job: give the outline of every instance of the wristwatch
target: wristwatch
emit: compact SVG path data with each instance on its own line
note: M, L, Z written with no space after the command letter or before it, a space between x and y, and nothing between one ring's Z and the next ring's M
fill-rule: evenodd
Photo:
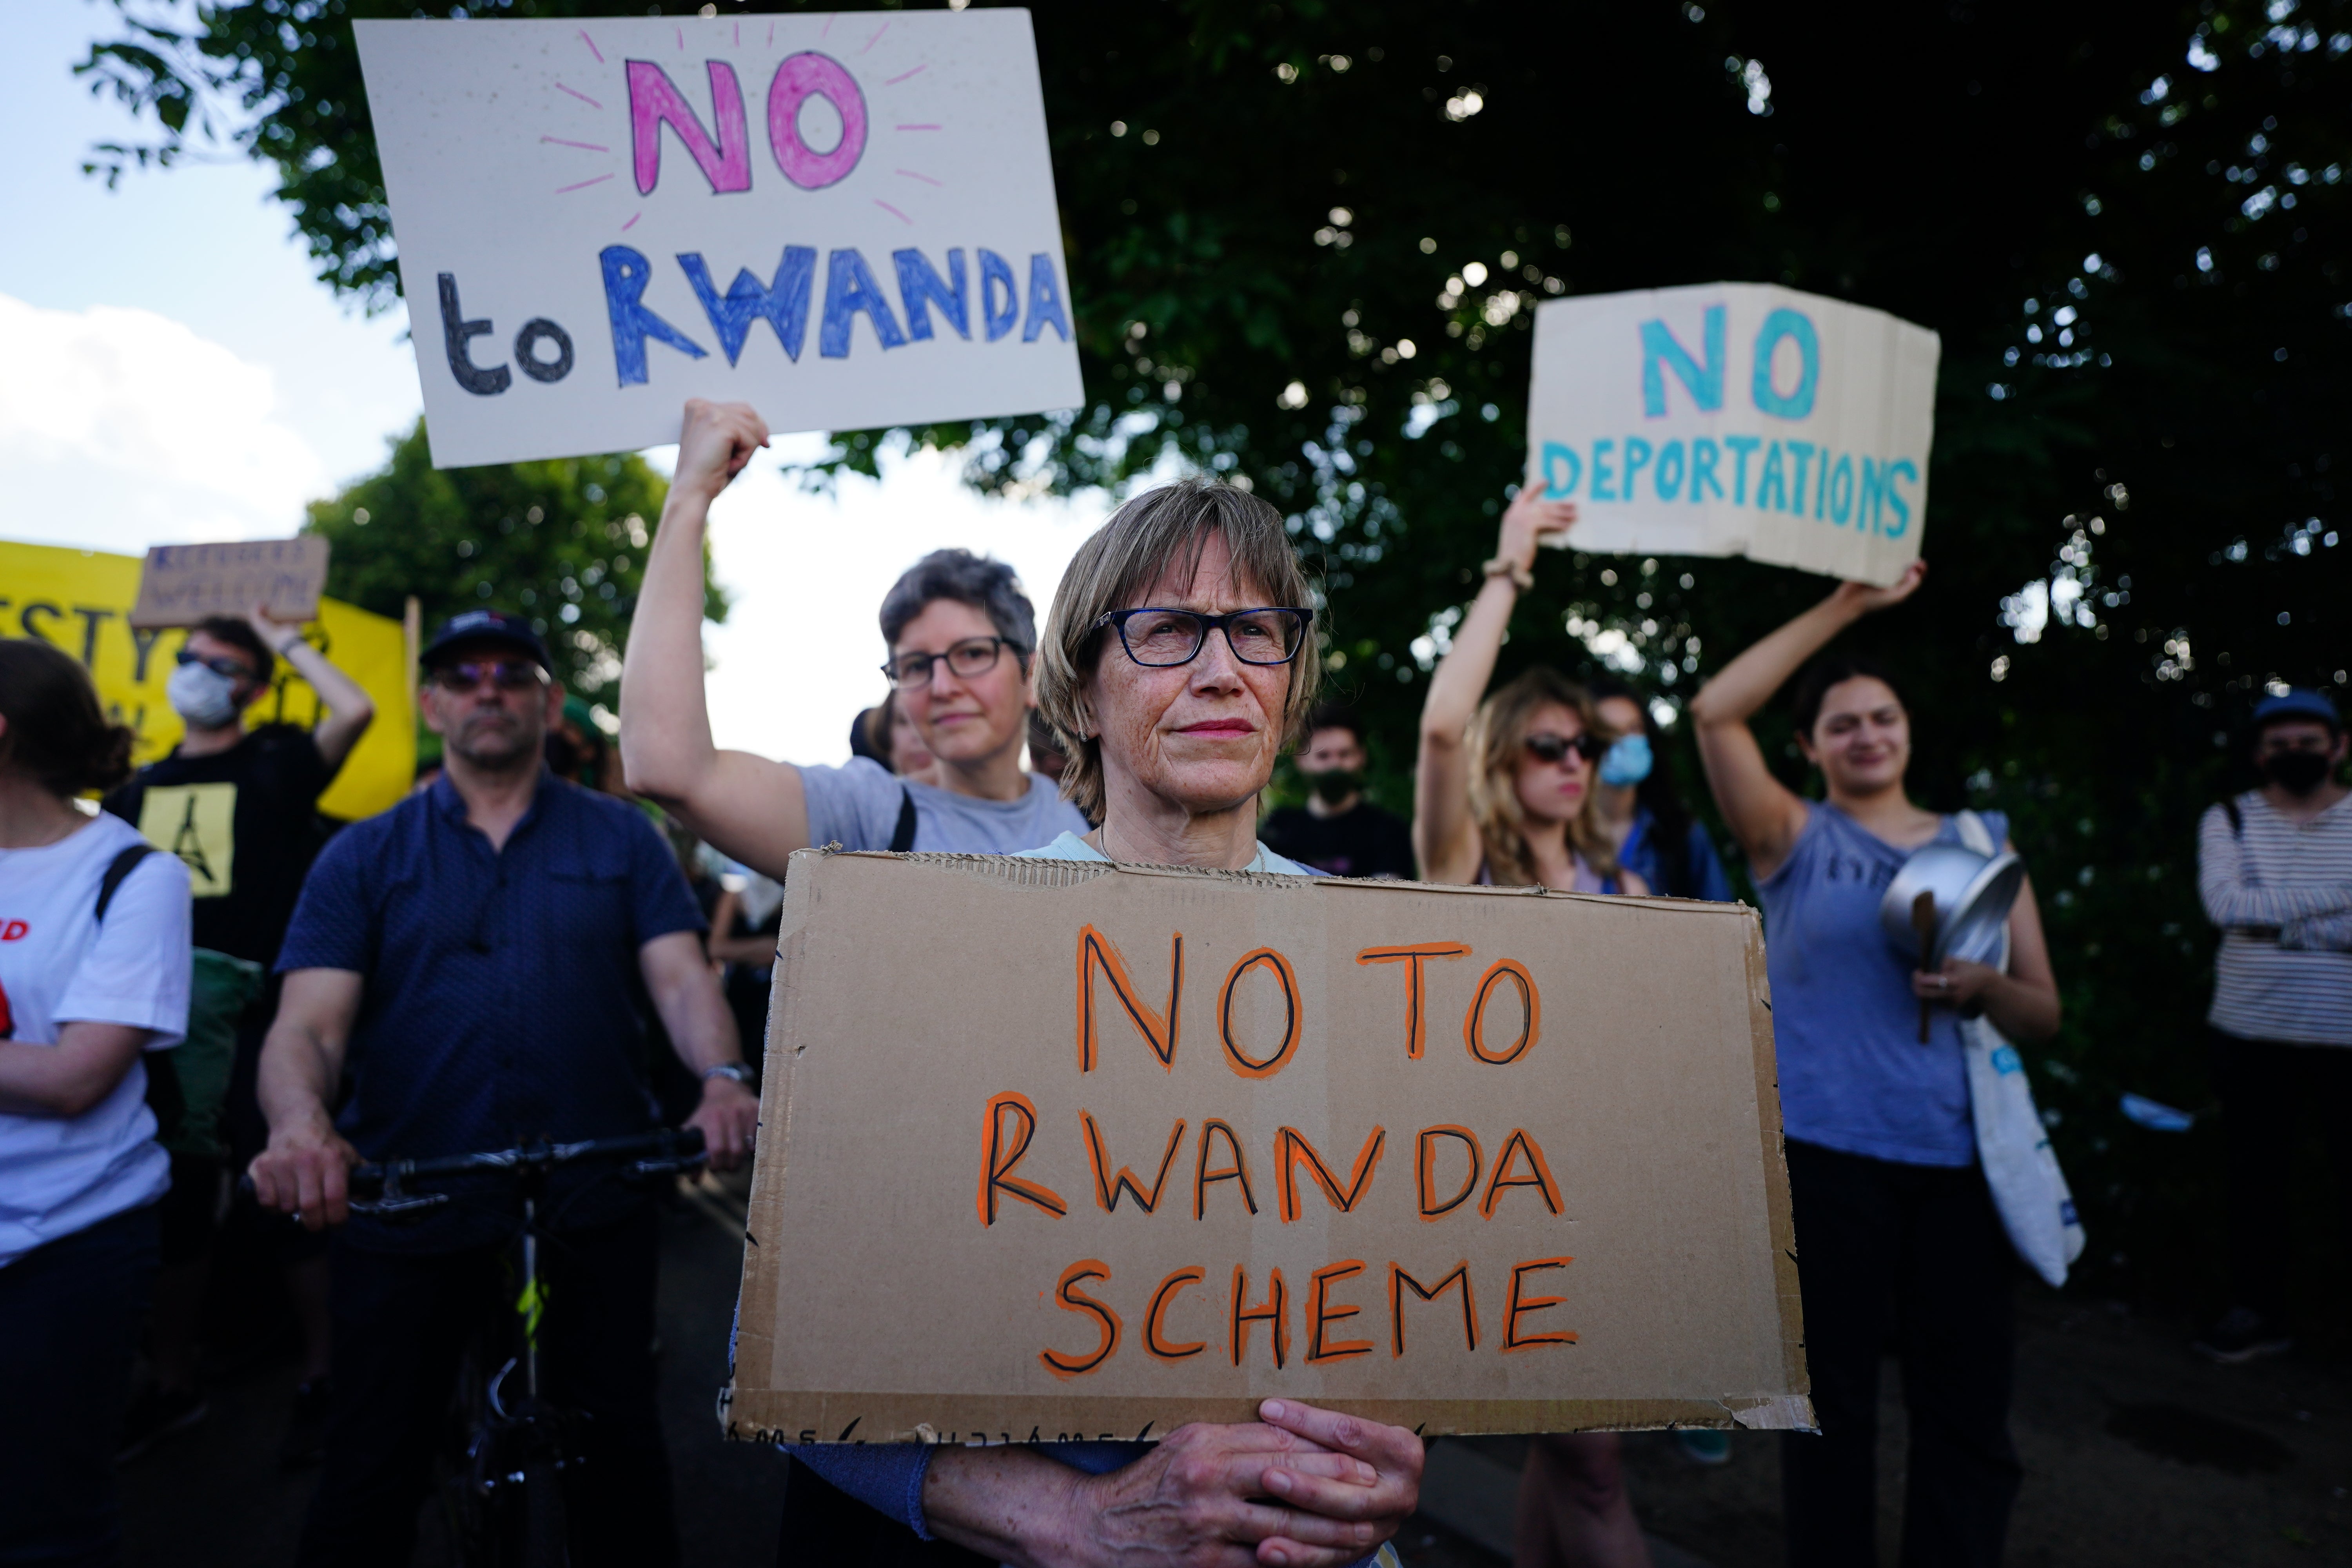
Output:
M701 1080L707 1082L714 1078L725 1077L746 1088L751 1087L752 1075L749 1067L741 1062L722 1063L706 1069L701 1075Z

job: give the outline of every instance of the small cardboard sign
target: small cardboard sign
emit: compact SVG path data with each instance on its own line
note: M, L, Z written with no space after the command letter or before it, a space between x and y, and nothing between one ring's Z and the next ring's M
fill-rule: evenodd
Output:
M833 430L1017 414L1076 405L1083 397L1034 37L1025 10L989 9L562 20L364 20L354 24L410 310L434 460L441 468L629 449L677 440L687 397L750 401L777 431Z
M330 542L321 536L306 535L286 540L153 546L148 551L128 624L136 628L192 626L213 616L241 616L257 605L265 606L275 620L304 624L318 617L330 556Z
M1940 340L1937 333L1874 310L1769 285L1725 283L1549 300L1536 311L1527 479L1580 505L1580 522L1564 542L1587 552L1738 556L1885 585L1895 582L1921 549Z
M1696 1425L1794 1428L1811 1425L1759 919L1742 906L978 857L803 852L793 858L776 965L733 1379L721 1410L727 1435L745 1441L1013 1442L1162 1436L1188 1421L1250 1421L1262 1396L1295 1397L1435 1434Z

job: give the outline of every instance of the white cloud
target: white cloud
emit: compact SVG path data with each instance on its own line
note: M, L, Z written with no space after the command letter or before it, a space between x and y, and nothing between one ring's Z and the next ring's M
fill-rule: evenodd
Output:
M326 488L327 477L314 450L283 420L274 374L170 319L149 311L100 305L79 310L46 310L0 294L0 465L10 474L0 525L10 537L133 552L152 542L195 539L286 536L300 526L302 503Z

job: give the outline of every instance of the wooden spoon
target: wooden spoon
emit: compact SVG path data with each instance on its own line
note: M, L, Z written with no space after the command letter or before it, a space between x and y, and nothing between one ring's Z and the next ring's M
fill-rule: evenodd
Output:
M1918 942L1920 967L1926 969L1933 950L1937 924L1934 892L1923 890L1914 900L1911 913L1912 924ZM1919 1005L1919 1043L1929 1043L1932 1001L1922 996Z

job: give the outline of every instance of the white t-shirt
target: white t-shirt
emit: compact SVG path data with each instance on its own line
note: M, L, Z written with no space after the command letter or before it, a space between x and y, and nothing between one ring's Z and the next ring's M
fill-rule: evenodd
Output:
M121 884L101 926L95 905L107 868L124 848L145 842L131 826L104 813L56 844L0 851L0 1012L5 1016L7 1039L52 1046L64 1022L103 1022L154 1030L150 1051L177 1045L186 1027L191 983L191 895L187 868L172 854L149 853ZM156 1200L169 1185L169 1158L154 1140L156 1122L146 1104L144 1065L135 1062L109 1097L79 1117L16 1113L0 1101L0 1268L43 1244Z

